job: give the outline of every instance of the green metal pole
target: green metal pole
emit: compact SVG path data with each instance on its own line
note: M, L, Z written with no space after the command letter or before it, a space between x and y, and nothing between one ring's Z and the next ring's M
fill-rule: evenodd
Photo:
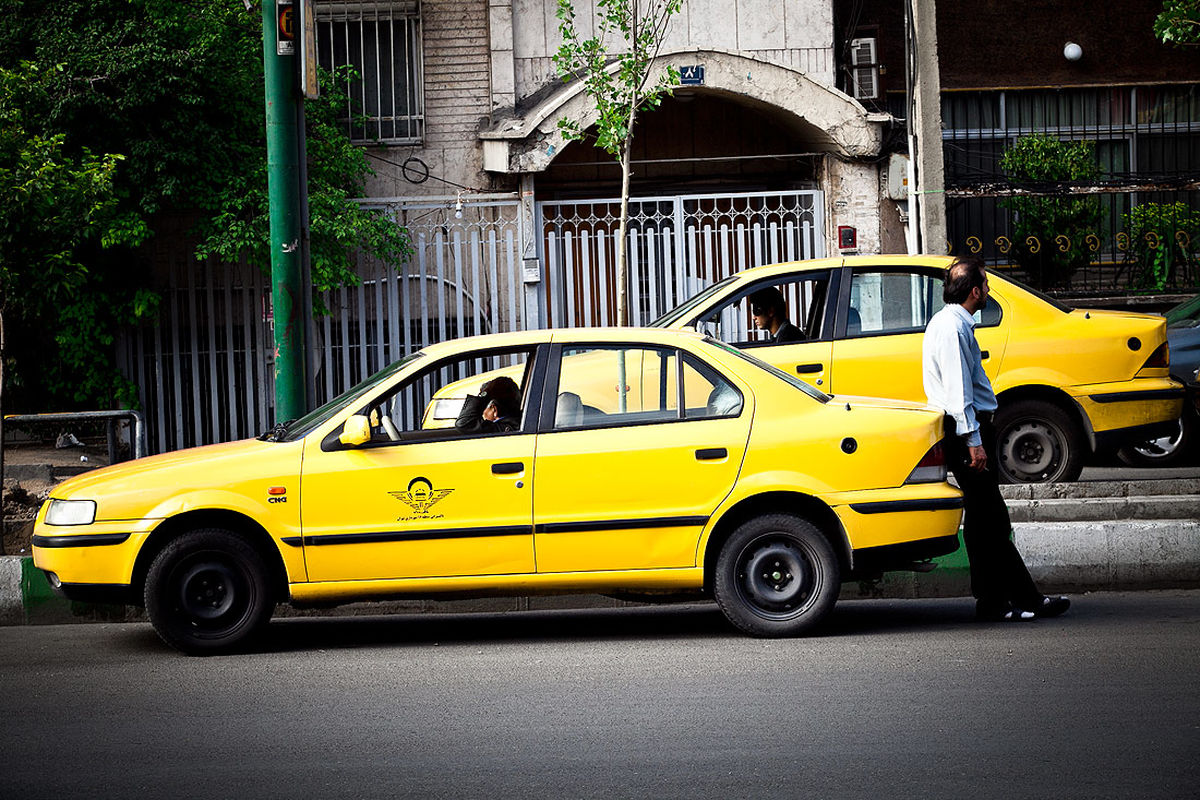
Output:
M300 245L300 200L297 113L298 97L298 70L294 39L287 36L296 29L292 3L278 0L263 0L265 100L268 170L270 245L274 344L275 423L295 419L306 413L305 392L305 328L303 316L311 312L303 306L302 255Z

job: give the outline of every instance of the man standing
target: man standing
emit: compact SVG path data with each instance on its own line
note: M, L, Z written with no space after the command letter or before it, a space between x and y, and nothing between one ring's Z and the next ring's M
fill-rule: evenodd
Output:
M805 338L803 331L788 320L785 300L781 291L775 287L767 287L754 292L750 296L751 310L756 326L770 334L772 343L782 343L804 342Z
M979 258L959 258L947 269L943 289L945 307L933 316L925 331L922 356L924 389L929 403L946 411L946 460L964 496L963 536L969 558L972 592L977 601L976 612L979 620L1019 620L1058 616L1070 606L1069 598L1045 596L1038 590L1011 538L1011 521L999 487L994 454L995 432L991 421L998 402L982 366L981 352L974 334L974 314L987 306L988 282L984 263Z

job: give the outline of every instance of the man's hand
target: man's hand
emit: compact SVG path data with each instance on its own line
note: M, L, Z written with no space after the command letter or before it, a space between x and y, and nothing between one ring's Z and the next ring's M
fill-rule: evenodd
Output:
M492 422L496 421L499 417L498 410L495 401L490 401L482 413L483 419Z
M967 466L971 469L978 471L985 471L987 464L987 458L985 450L982 446L968 446L969 461Z

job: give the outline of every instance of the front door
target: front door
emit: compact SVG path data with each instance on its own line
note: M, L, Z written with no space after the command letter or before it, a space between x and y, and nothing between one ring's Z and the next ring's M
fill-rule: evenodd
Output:
M534 571L532 520L534 435L531 409L526 406L519 429L503 432L462 434L454 425L454 417L438 413L439 403L461 403L460 387L470 385L469 393L477 394L481 385L498 376L511 377L524 389L530 382L529 353L477 354L451 362L443 361L372 401L359 411L370 418L375 439L363 447L340 447L332 438L306 443L301 483L303 541L310 581L340 581L526 573ZM450 401L439 398L449 386Z
M739 347L824 391L828 391L832 372L833 307L836 302L837 283L831 270L810 270L804 272L760 281L723 300L701 314L695 323L697 328L722 341ZM774 340L768 331L760 329L753 311L756 303L773 293L783 305L783 315L799 335Z

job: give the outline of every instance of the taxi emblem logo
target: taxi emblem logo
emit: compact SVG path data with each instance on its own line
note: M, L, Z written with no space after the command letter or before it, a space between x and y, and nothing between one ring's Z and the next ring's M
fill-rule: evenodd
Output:
M389 492L390 495L410 506L418 517L430 517L430 508L454 491L453 489L434 489L431 482L427 478L419 477L414 479L409 483L407 491L399 491Z

